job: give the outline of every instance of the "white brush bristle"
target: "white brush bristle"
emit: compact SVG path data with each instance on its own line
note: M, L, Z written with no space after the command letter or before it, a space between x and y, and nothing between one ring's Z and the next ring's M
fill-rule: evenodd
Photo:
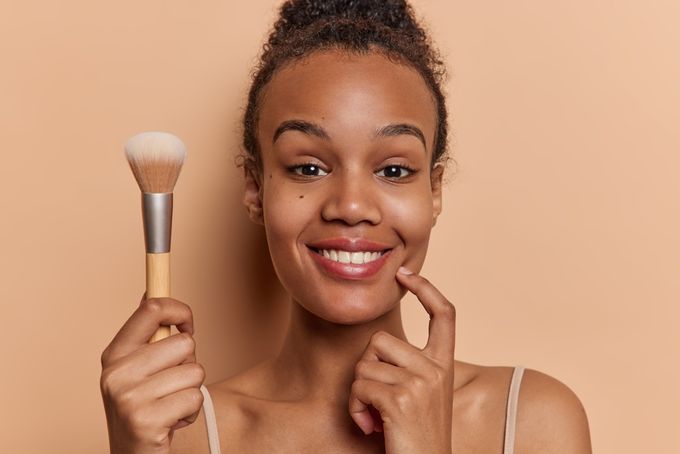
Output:
M182 166L186 158L186 148L183 142L175 135L165 132L144 132L131 137L127 142L125 146L126 157L142 192L149 193L169 193L173 191Z

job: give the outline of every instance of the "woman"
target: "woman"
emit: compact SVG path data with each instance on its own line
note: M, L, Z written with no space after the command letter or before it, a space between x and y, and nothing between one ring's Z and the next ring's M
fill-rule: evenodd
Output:
M252 221L265 227L272 262L279 279L292 298L291 321L280 353L225 381L204 387L204 370L195 362L191 311L187 305L172 299L144 299L102 355L102 387L112 452L176 453L223 452L252 453L267 452L510 453L590 453L587 417L576 395L565 385L541 372L507 367L487 367L454 360L455 306L419 273L425 259L430 233L442 208L442 180L446 162L447 112L441 86L445 68L405 1L290 1L284 3L252 83L244 123L245 205ZM422 349L409 345L402 328L400 302L406 291L413 292L431 317L427 346ZM176 324L181 333L153 344L145 343L160 324ZM206 416L208 425L216 424L216 433L206 434Z

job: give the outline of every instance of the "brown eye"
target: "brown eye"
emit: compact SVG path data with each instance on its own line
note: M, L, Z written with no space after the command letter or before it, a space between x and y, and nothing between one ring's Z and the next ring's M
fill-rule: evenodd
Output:
M289 167L288 170L298 175L304 176L323 176L327 174L322 170L318 165L310 163L311 164L305 164L293 166ZM324 173L320 175L318 172L324 172ZM302 171L297 171L300 169Z
M385 177L392 179L399 179L403 177L411 175L414 171L411 169L404 166L398 165L391 165L383 168L380 172L385 172ZM403 174L406 173L406 175Z

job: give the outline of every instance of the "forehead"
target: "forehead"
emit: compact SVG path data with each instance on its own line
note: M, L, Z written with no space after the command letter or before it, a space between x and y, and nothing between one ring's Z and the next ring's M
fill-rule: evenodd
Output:
M414 123L422 129L430 149L432 144L436 120L436 110L434 100L422 76L412 67L391 61L380 53L374 52L363 55L336 50L315 52L301 60L287 65L276 72L264 91L260 106L259 126L260 140L271 142L271 135L281 121L294 118L318 121L336 130L365 128L372 130L394 121Z

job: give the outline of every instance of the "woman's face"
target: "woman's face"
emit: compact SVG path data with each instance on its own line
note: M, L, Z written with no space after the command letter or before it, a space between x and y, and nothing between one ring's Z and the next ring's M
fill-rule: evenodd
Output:
M431 229L441 209L441 166L430 169L437 115L434 101L422 77L413 69L390 61L380 54L351 55L338 51L316 52L299 62L280 68L265 88L261 102L257 135L262 153L263 173L255 178L247 174L245 202L254 221L264 224L273 265L281 282L296 302L319 317L336 323L353 324L370 321L395 308L405 293L394 277L400 265L418 272L425 259ZM373 259L383 249L390 249L373 262L356 263ZM354 243L360 239L371 243Z

